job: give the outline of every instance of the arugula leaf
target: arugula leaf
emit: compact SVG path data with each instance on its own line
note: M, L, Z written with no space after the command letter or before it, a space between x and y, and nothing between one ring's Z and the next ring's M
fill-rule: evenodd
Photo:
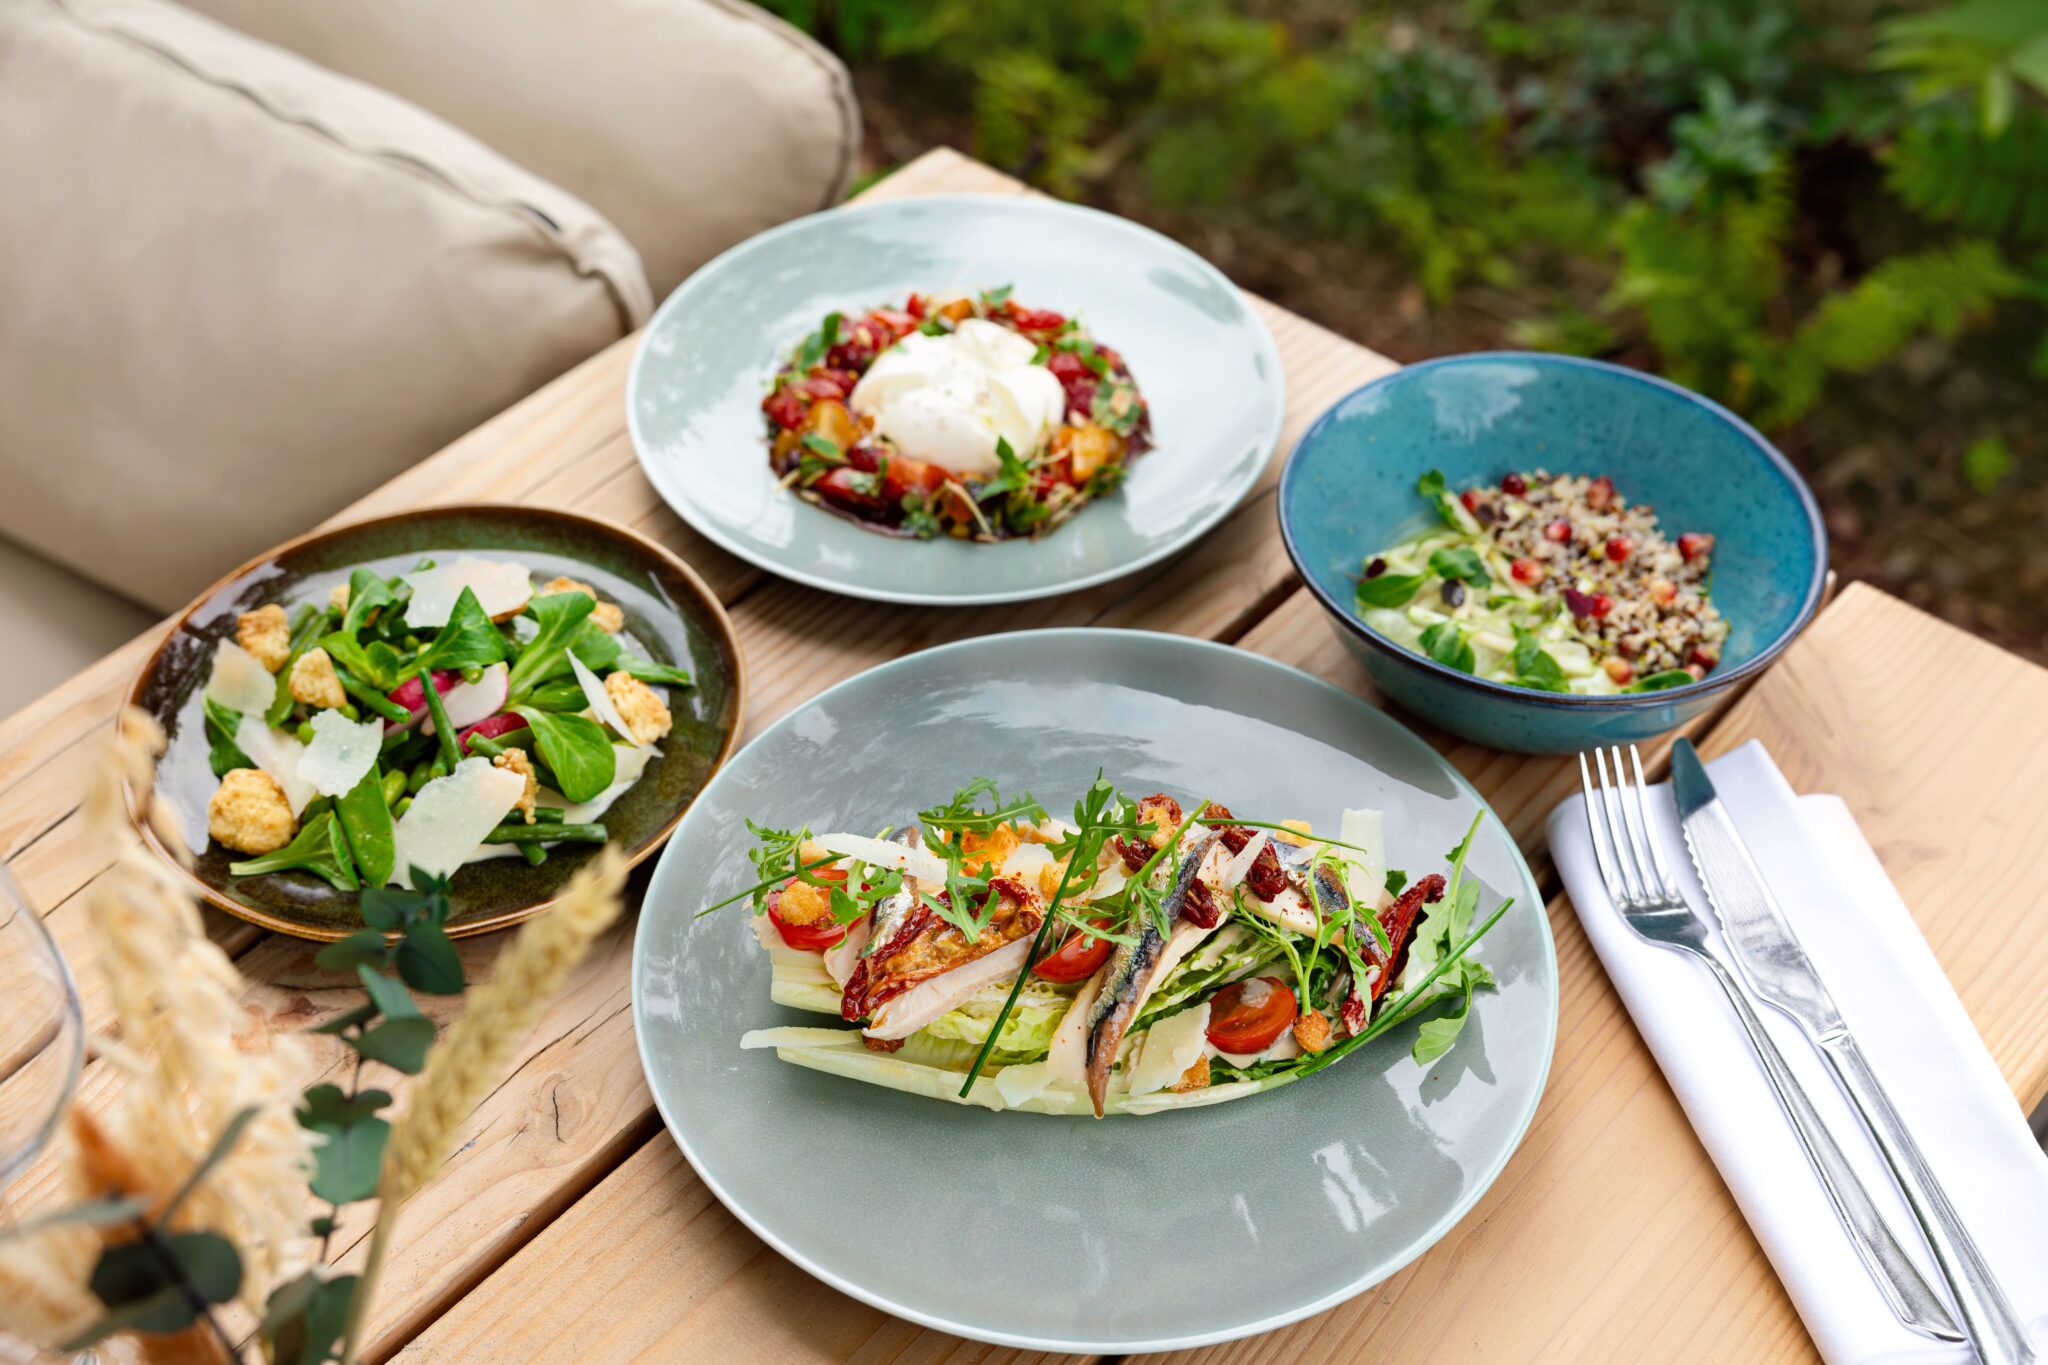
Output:
M410 596L409 588L405 590L403 599L398 589L405 587L401 580L387 579L367 568L357 568L350 576L346 611L341 626L343 632L353 636L368 624L370 615L382 608L393 607Z
M1476 664L1476 656L1463 631L1455 622L1445 621L1430 626L1422 632L1420 643L1427 656L1441 664L1471 674Z
M1657 691L1684 685L1696 681L1686 669L1673 669L1659 672L1636 680L1622 689L1626 693L1640 693Z
M1517 684L1534 689L1561 693L1569 690L1566 677L1554 658L1544 650L1534 633L1518 627L1515 631L1515 646L1509 657L1509 663Z
M610 787L616 776L616 753L602 726L585 716L542 711L526 704L508 708L526 719L534 734L538 754L555 776L557 789L572 803L588 802Z
M242 714L222 705L209 696L203 700L204 728L210 743L209 764L215 778L224 777L228 770L257 767L238 746L234 738Z
M1356 591L1356 601L1361 611L1371 608L1397 608L1409 602L1420 588L1427 575L1383 573L1359 581Z
M1449 547L1433 552L1429 560L1429 569L1443 579L1464 581L1479 586L1486 586L1492 581L1479 554L1469 547Z
M350 852L340 826L331 811L323 811L303 827L297 837L283 848L263 856L230 864L229 875L241 877L296 870L307 871L319 876L341 891L356 891L360 886Z
M526 611L537 622L538 630L512 665L508 678L509 700L515 704L524 701L538 685L559 673L571 671L566 654L596 605L595 599L581 592L573 591L532 598Z
M508 658L508 647L502 634L481 607L472 589L464 587L451 611L449 618L431 642L413 662L412 666L456 671L484 667ZM586 596L585 615L596 604Z

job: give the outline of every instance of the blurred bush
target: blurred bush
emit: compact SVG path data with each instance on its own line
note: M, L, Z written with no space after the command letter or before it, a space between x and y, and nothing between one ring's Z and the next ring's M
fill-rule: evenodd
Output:
M1724 401L1780 434L1815 475L1849 564L2028 649L2048 649L2048 563L2034 539L1997 535L2019 504L2036 532L2048 513L2048 440L2031 417L2048 365L2048 0L1968 0L1926 8L1836 0L1466 0L1425 6L1292 0L767 0L849 59L885 161L951 141L1047 190L1151 221L1205 251L1244 283L1401 358L1503 343L1609 356L1657 370ZM1972 551L1936 574L1941 544L1961 539ZM1925 404L1918 428L1901 426L1900 402Z

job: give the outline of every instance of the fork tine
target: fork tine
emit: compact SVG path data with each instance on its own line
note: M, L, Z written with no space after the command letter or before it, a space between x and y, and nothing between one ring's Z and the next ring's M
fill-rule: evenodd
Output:
M1637 874L1637 865L1627 842L1626 822L1620 811L1617 794L1609 783L1605 750L1595 749L1595 765L1600 781L1603 809L1625 892L1629 899L1643 901L1649 899L1647 884ZM1616 779L1621 777L1617 754Z
M1654 864L1639 782L1631 784L1625 772L1620 747L1613 748L1613 757L1623 821L1636 870L1650 895L1658 894L1662 887L1654 885Z
M1619 905L1626 897L1619 875L1618 864L1608 842L1609 832L1604 829L1604 808L1600 802L1586 757L1582 751L1578 756L1582 779L1586 820L1596 862L1610 899Z
M1630 745L1629 754L1635 776L1635 799L1638 822L1643 828L1645 840L1648 845L1657 878L1666 898L1674 901L1680 898L1679 888L1662 851L1662 842L1653 835L1648 812L1648 784L1645 779L1637 745Z

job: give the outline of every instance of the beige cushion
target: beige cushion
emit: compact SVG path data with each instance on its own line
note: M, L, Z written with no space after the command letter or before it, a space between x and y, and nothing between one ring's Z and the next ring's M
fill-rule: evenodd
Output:
M658 298L719 251L769 226L838 202L851 172L859 140L859 116L844 69L830 54L789 26L738 0L189 0L195 8L335 70L400 95L473 134L505 155L585 199L619 226L638 249Z
M0 6L0 426L0 531L134 599L167 611L241 560L308 527L639 324L651 300L633 248L590 207L395 97L340 77L160 0L10 0Z
M0 657L7 661L0 673L0 720L11 714L158 622L158 614L125 600L6 541L0 539Z

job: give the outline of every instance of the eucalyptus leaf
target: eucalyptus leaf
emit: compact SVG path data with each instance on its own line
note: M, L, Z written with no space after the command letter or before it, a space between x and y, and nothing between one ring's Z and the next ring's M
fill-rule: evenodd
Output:
M333 1357L345 1330L347 1316L359 1279L352 1275L323 1280L314 1279L314 1271L273 1294L271 1312L267 1313L260 1335L270 1343L272 1365L321 1365ZM307 1287L294 1294L281 1311L279 1305L280 1295L303 1284Z
M409 908L418 901L417 895L379 884L365 888L359 900L359 910L366 924L375 929L387 932L397 931L405 919Z
M368 1090L349 1096L330 1083L308 1089L296 1114L300 1126L325 1139L314 1149L315 1173L308 1186L316 1196L338 1205L372 1197L379 1182L383 1152L390 1125L378 1112L392 1101L388 1091Z
M375 1006L366 1002L350 1009L321 1024L310 1028L310 1032L329 1035L340 1035L350 1028L366 1023L378 1016Z
M401 978L415 990L434 995L459 995L465 987L460 956L439 925L427 920L416 920L406 925L403 939L396 948L395 965Z
M387 1019L396 1020L421 1017L421 1012L401 982L383 973L372 965L362 964L357 967L357 972L371 1000Z
M418 1074L435 1037L435 1025L423 1016L381 1021L358 1036L344 1040L364 1057L380 1062L406 1074Z
M148 1210L152 1200L131 1196L117 1196L90 1200L21 1221L0 1229L0 1241L27 1236L53 1226L72 1224L94 1227L104 1227L135 1220Z
M546 712L524 705L510 708L526 720L533 733L537 752L555 777L557 790L572 803L588 802L610 787L616 776L617 755L602 726L585 716Z
M386 956L386 942L383 932L371 929L365 929L323 946L315 955L315 965L328 971L351 971L361 964L380 964Z
M179 1286L166 1285L115 1309L80 1333L58 1344L57 1349L66 1353L81 1352L109 1336L126 1331L157 1334L181 1331L197 1319L197 1312Z

